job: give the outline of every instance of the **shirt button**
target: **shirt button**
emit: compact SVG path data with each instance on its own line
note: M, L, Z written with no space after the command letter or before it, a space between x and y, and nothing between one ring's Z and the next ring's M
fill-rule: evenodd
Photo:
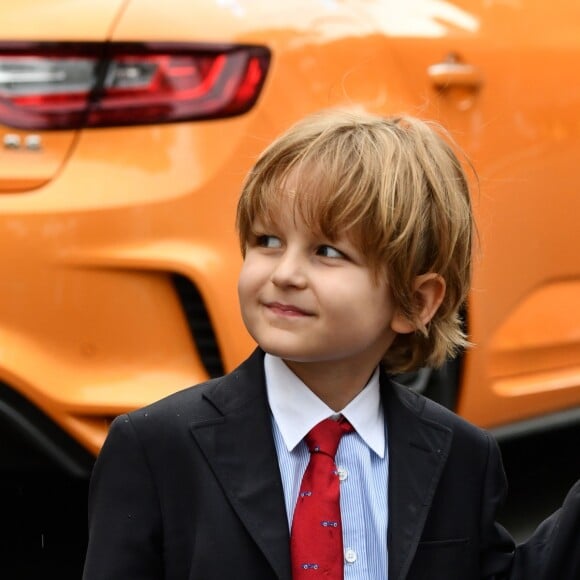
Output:
M341 467L338 467L337 470L339 480L342 481L346 480L348 477L348 472L345 468Z
M351 548L347 548L345 551L345 558L346 562L350 563L354 563L357 559L357 555L355 550Z

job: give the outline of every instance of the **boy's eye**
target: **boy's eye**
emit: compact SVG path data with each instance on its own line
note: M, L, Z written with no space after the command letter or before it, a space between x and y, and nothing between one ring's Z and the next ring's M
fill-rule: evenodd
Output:
M345 255L334 247L326 245L322 245L317 250L317 254L324 257L333 258L345 258Z
M270 235L258 235L256 239L258 246L266 248L281 248L281 241L278 237Z

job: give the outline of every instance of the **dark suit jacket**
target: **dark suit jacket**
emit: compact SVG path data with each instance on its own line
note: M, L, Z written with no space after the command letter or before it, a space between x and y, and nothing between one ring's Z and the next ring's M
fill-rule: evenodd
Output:
M229 375L183 391L150 406L116 419L96 464L91 484L89 507L89 541L84 580L227 580L231 578L253 580L290 580L289 533L265 387L262 352L257 350L247 361ZM436 404L390 381L386 375L381 375L381 392L387 420L389 455L389 523L388 548L390 580L463 580L504 577L555 580L580 578L578 561L569 559L578 537L580 486L576 486L567 502L574 507L552 517L528 546L515 550L511 537L494 520L507 488L498 448L489 435Z

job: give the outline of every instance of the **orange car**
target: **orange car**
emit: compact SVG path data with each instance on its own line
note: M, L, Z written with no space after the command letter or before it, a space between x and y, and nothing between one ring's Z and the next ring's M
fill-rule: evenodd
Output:
M580 4L575 0L530 3L432 0L300 1L194 0L24 0L2 3L0 14L0 427L3 467L21 468L27 461L47 461L70 473L87 474L113 416L235 367L253 348L240 320L235 286L241 259L233 223L241 180L259 152L277 134L308 112L331 106L358 104L378 114L404 112L441 121L467 152L479 174L479 187L473 191L482 242L465 320L475 348L437 372L425 370L403 378L472 421L502 434L580 418L580 77L578 73Z

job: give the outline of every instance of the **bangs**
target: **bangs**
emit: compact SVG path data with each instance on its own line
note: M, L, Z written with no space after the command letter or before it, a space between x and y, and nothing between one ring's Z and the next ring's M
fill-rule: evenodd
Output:
M361 230L361 224L368 209L369 198L359 185L360 192L354 189L354 183L361 183L356 179L347 179L351 176L339 176L320 171L315 166L302 164L298 167L293 167L268 183L263 184L253 213L254 219L259 218L275 223L281 212L291 212L295 217L303 221L307 228L333 241L346 234L350 235Z
M238 227L243 252L255 219L260 219L274 224L282 212L292 212L295 217L301 219L309 229L322 235L330 241L346 236L365 252L371 262L378 261L377 249L382 247L388 222L384 215L384 208L380 202L383 177L383 172L377 169L384 164L384 159L380 159L375 144L368 138L368 133L354 135L351 127L337 138L336 131L331 138L323 133L300 147L293 143L287 148L269 152L260 159L247 179L238 208Z

